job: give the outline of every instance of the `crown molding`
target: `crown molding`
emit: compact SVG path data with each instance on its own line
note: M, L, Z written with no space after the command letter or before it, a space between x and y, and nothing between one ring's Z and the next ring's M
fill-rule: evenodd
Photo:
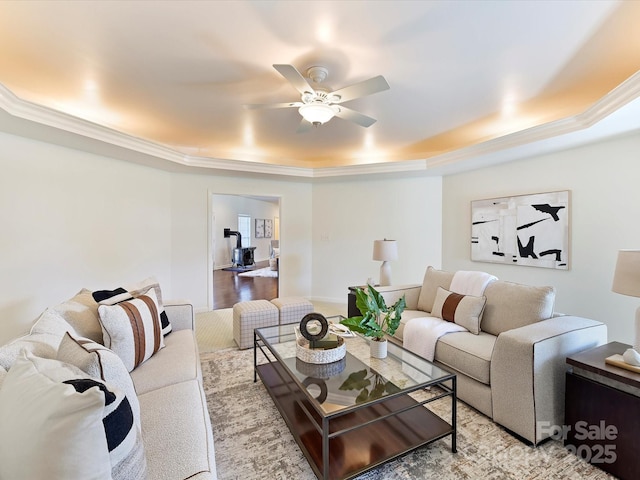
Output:
M465 160L514 148L586 129L596 124L640 96L640 72L637 72L583 112L574 116L543 124L444 154L427 159L429 168L447 166Z
M88 139L158 159L158 168L168 162L185 167L197 169L217 170L266 175L294 177L311 179L347 176L431 171L435 174L443 168L480 157L589 128L640 96L640 72L637 72L585 111L577 115L537 126L437 156L424 159L364 164L339 167L305 168L239 160L215 158L184 154L165 146L118 131L20 98L0 83L0 107L14 117L41 125L47 126Z

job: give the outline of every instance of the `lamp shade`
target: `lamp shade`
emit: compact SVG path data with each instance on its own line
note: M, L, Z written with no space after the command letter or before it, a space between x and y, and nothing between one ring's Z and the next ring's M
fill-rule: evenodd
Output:
M384 239L384 240L374 240L373 256L373 260L384 261L389 261L398 259L398 254L397 241Z
M613 282L612 291L618 293L635 297L640 297L640 250L619 250L618 257Z

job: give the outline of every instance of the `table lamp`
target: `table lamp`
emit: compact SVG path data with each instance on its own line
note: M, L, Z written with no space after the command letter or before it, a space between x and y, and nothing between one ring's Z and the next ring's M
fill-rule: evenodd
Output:
M640 250L619 250L612 288L613 292L635 297L640 297ZM634 349L629 349L623 356L625 362L634 365L640 365L640 306L636 311Z
M384 239L384 240L374 240L373 256L373 260L382 261L380 272L380 285L383 286L391 285L391 267L388 261L396 260L398 257L397 241Z

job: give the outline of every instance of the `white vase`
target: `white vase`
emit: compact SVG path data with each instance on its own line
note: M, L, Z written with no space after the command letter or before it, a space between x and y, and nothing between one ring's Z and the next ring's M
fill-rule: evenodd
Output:
M387 354L387 340L385 339L381 341L377 341L372 339L370 342L370 353L371 357L381 359L386 358Z

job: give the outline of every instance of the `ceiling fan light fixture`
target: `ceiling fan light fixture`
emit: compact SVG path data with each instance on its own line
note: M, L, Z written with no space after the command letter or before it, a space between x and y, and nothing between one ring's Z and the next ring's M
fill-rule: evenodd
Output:
M300 115L307 121L315 126L321 125L327 122L333 118L335 114L334 110L330 105L313 103L315 104L308 104L302 105L299 109Z

